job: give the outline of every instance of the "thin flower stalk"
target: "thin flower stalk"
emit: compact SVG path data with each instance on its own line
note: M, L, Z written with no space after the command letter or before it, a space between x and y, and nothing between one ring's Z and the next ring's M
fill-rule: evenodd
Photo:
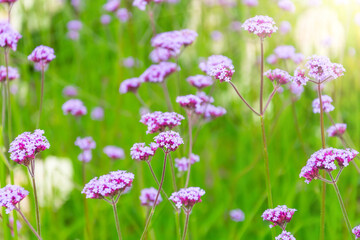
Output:
M33 227L27 219L23 214L20 209L21 208L15 208L15 209L20 215L23 219L30 229L34 234L37 238L38 240L42 240L41 236L40 235ZM13 224L16 225L16 223Z
M117 201L116 203L113 199L111 204L113 208L113 211L115 219L116 226L118 237L119 240L123 239L122 238L121 233L119 220L117 210L117 206L116 208ZM120 197L120 194L119 195Z
M190 214L191 210L189 211L185 211L186 217L184 228L182 239L183 240L187 239L186 238L188 226Z
M39 113L38 117L37 128L39 128L40 124L42 111L43 105L44 88L45 71L45 66L43 65L41 65L41 94L40 98Z
M36 220L37 232L41 237L41 227L40 220L39 205L38 201L36 184L35 175L35 161L31 159L30 164L28 167L28 170L32 180L33 189L34 193L35 208L36 214Z
M188 187L190 178L191 165L191 157L193 144L192 129L192 115L191 111L188 110L187 112L188 122L188 126L189 144L189 151L188 156L189 154L188 161L188 168L186 180L185 187L186 188Z

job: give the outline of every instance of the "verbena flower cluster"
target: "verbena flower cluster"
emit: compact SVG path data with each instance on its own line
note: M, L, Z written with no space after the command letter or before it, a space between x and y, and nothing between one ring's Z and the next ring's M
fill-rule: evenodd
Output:
M160 3L176 3L180 0L134 0L133 2L133 6L134 6L143 11L147 10L146 9L147 4L151 3L149 2Z
M276 237L275 236L275 240L296 240L296 238L289 232L285 231L284 230L281 234Z
M185 207L187 210L192 208L195 204L201 202L201 197L205 194L204 190L198 187L189 187L187 188L183 188L181 189L177 192L172 193L172 194L169 198L170 200L174 202L177 208Z
M200 161L200 157L199 156L192 153L190 156L190 162L189 159L184 157L182 158L176 158L175 161L175 167L177 167L178 171L182 172L183 171L187 171L189 166L189 161L191 165L195 163Z
M177 126L181 125L181 121L185 119L183 116L177 113L173 112L165 112L155 111L157 112L150 113L143 115L142 116L140 122L146 125L148 128L146 132L148 134L165 131L166 129L170 130Z
M87 109L84 105L82 101L78 99L71 99L67 101L62 105L62 107L63 113L66 115L70 114L74 116L82 116L86 114L87 114Z
M236 222L241 222L245 220L245 215L243 211L239 209L235 209L231 210L229 214L231 219Z
M213 81L211 77L202 75L194 75L196 76L191 76L187 78L188 83L195 87L199 90L200 90L204 88L212 85L213 83Z
M141 82L145 82L160 83L164 81L168 76L176 71L178 71L178 67L176 63L168 62L160 62L162 63L152 65L139 77Z
M20 75L19 74L17 68L9 67L8 68L8 78L9 80L13 80L18 79ZM6 67L4 66L0 66L0 82L6 81L7 74Z
M270 64L275 64L277 63L279 59L286 60L291 60L296 64L300 64L305 58L303 54L301 53L296 53L295 47L291 45L280 45L274 49L274 53L268 56L267 58L267 62Z
M179 96L176 98L176 102L180 104L180 106L188 110L195 110L197 106L201 104L203 102L201 98L195 95L189 94L190 95L183 96Z
M225 56L221 55L213 55L209 57L206 61L200 62L199 67L201 70L210 76L216 77L217 75L217 79L221 81L226 81L231 80L231 77L234 72L234 67L232 61L232 60Z
M134 174L126 171L118 170L119 171L114 171L102 176L93 178L89 183L87 183L82 191L83 194L86 194L86 198L101 199L107 197L111 198L122 192L127 188L131 187L134 179Z
M354 234L356 239L359 239L360 237L360 225L358 226L357 226L352 229L352 233Z
M119 91L122 95L123 94L130 92L136 92L140 86L142 82L140 78L131 78L123 81L120 85Z
M344 149L326 148L327 149L322 149L318 151L311 155L307 162L306 166L303 167L299 176L306 178L305 183L310 183L313 179L317 179L319 175L319 170L324 170L330 172L337 169L336 162L340 168L348 166L349 162L353 160L358 154L357 150L350 149L342 150Z
M321 97L322 103L323 111L328 113L329 112L333 111L336 108L331 104L333 101L331 97L326 95L322 95ZM320 113L321 111L320 104L320 100L321 99L317 98L312 102L313 112L316 113Z
M166 49L172 52L177 56L180 52L182 47L185 47L193 43L196 39L198 35L195 31L187 29L182 29L184 30L166 32L158 34L152 38L151 43L153 47Z
M115 160L116 159L123 159L125 158L125 154L123 149L119 147L110 145L103 148L103 152L110 158Z
M152 155L153 157L158 147L158 145L154 143L151 144L150 147L145 145L145 143L135 143L131 149L130 150L130 154L132 159L135 160L144 161L148 160Z
M53 49L47 46L39 45L41 46L36 47L33 51L28 57L28 60L33 61L31 62L39 63L44 66L51 62L51 61L55 59L56 55L55 57L54 51Z
M306 76L305 69L297 68L294 72L293 81L299 85L306 85L306 84L309 80L310 79Z
M252 18L248 19L243 23L242 28L250 33L256 34L258 36L262 39L266 37L270 37L272 33L276 32L278 28L275 26L275 22L274 21L271 17L267 16L263 16L259 15Z
M146 188L141 190L140 198L141 204L142 206L146 206L150 207L154 206L156 196L158 191L154 188L153 187L149 188ZM157 206L163 200L160 194L159 195L156 204Z
M92 154L91 150L95 148L96 146L96 144L92 137L86 137L82 138L78 137L77 138L75 142L75 145L79 147L82 151L79 155L78 158L80 161L85 162L89 162L92 158Z
M50 148L50 145L48 141L44 135L43 137L44 131L37 129L33 133L29 132L25 132L21 134L12 141L9 148L10 159L18 163L23 165L28 166L31 160L35 159L36 154L40 152Z
M162 132L156 136L154 138L156 145L157 143L159 147L163 149L167 152L174 151L181 145L184 144L183 140L180 136L179 133L172 131L165 131L167 132Z
M282 228L286 223L290 222L293 216L293 214L298 210L289 208L285 205L280 205L273 209L266 209L262 215L263 220L266 221L272 222L274 224L270 224L269 227L271 228L278 225L279 226Z
M66 86L63 90L63 95L67 97L75 97L79 94L78 93L77 87L73 86Z
M336 123L335 125L331 126L327 129L328 136L331 137L337 137L341 136L345 133L347 126L346 124L342 123Z
M17 204L25 198L29 193L28 191L21 187L16 185L6 185L6 186L0 189L0 206L7 208L6 209L6 213L8 214L16 208L16 204Z
M263 74L270 80L270 81L278 83L278 84L283 85L289 83L292 79L292 78L289 73L283 70L279 69L275 69L273 70L269 70Z
M341 64L333 63L327 57L323 56L320 56L314 55L310 57L309 57L305 66L308 70L308 75L313 79L318 82L321 82L335 79L343 75L345 71L345 70Z
M10 24L2 22L1 24L0 22L0 47L13 49L12 50L16 52L18 40L22 38L21 34L20 34L12 28Z

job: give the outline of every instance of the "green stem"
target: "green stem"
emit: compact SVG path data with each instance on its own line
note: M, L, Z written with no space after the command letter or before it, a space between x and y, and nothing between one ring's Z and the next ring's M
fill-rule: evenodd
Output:
M41 117L43 104L44 87L45 70L45 66L43 64L41 67L41 95L40 100L39 113L38 117L37 128L39 128L40 124Z
M192 124L191 113L188 109L187 113L188 121L188 126L189 144L188 161L188 168L186 181L185 186L185 188L187 188L189 184L190 175L191 167L191 157L193 144L192 133Z
M184 229L183 233L182 240L185 240L186 238L186 237L188 226L189 218L191 209L190 211L186 212L186 217Z
M114 214L116 225L117 232L118 236L118 239L121 240L122 238L120 228L119 220L116 206L116 204L113 200L112 205Z
M35 230L28 220L27 219L20 210L19 208L15 208L16 211L18 212L25 222L29 227L30 229L34 234L37 238L37 239L42 240L42 239L39 233L36 231ZM16 224L15 222L14 224Z
M90 224L89 217L88 204L86 200L86 196L84 196L83 199L84 208L85 218L85 230L84 228L85 234L85 239L90 239ZM86 183L86 164L83 160L82 165L82 180L84 186Z
M261 68L260 71L261 75L260 82L260 115L263 115L263 83L264 65L264 55L263 42L263 38L260 38L261 51L260 64Z
M167 103L168 111L173 112L173 108L170 97L169 93L165 80L161 83L164 93L165 97Z
M36 216L36 220L37 232L40 237L41 235L41 228L40 221L39 206L38 202L37 191L35 177L35 160L31 160L30 162L30 166L28 168L32 181L34 194L35 206Z

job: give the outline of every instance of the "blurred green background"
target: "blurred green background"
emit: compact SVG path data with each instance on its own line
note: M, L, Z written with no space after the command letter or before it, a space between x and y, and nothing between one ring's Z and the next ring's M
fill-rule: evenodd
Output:
M57 0L19 0L14 7L12 17L13 24L23 36L16 52L11 52L11 65L19 68L21 78L11 83L18 86L18 92L12 96L13 128L14 136L26 131L34 131L37 119L40 88L40 74L26 58L35 47L41 44L53 47L57 56L46 73L44 105L41 126L52 147L41 155L42 159L37 160L40 182L42 233L44 239L83 239L84 220L81 175L81 164L77 159L80 150L73 144L77 136L92 136L97 144L92 161L87 164L87 180L119 169L134 172L135 178L132 190L121 198L118 207L123 239L139 239L145 223L146 208L140 206L139 195L142 188L156 186L145 163L132 161L128 152L135 142L151 142L154 135L145 135L146 127L140 123L140 105L133 94L120 95L118 90L121 82L127 78L138 77L151 63L148 56L152 49L150 43L152 35L148 14L132 7L130 0L123 0L120 5L129 9L133 15L127 23L122 23L114 16L108 27L99 23L105 1L83 1L77 13L68 1L62 3ZM176 73L170 76L167 81L175 111L186 114L175 102L177 94L184 95L196 92L185 80L189 76L202 73L198 67L199 58L217 54L225 55L234 61L235 71L233 81L248 101L257 109L260 77L258 59L260 48L258 38L244 31L232 31L229 25L234 21L244 22L248 18L257 15L267 15L273 17L278 26L284 20L291 22L292 30L286 35L276 33L265 40L265 57L269 56L278 45L294 45L297 51L307 56L314 54L326 55L333 61L344 65L346 72L344 76L327 84L323 92L334 99L335 111L331 113L335 119L348 125L347 138L358 151L360 129L358 103L360 99L358 42L360 37L360 27L354 19L360 7L357 1L325 1L315 6L307 4L315 1L294 1L297 10L293 13L282 11L274 0L260 0L257 7L249 8L238 0L236 6L228 7L216 5L210 6L201 0L181 0L176 4L151 4L155 13L156 31L161 32L189 28L198 32L199 36L194 44L185 49L179 60L180 89ZM200 155L200 163L193 164L190 185L202 187L206 192L201 203L195 206L190 218L189 239L272 239L268 225L260 216L267 207L260 125L259 119L241 102L228 84L216 82L214 90L215 104L227 108L227 114L203 126L195 143L193 153ZM274 204L298 209L287 229L298 239L317 239L319 235L321 182L315 180L308 185L298 177L301 169L310 155L321 148L319 115L312 113L311 103L317 94L309 83L299 100L292 104L290 91L276 95L267 112L266 123ZM89 199L92 239L116 239L116 230L111 207L103 201ZM359 175L351 164L344 170L338 183L353 227L360 223ZM336 240L349 238L335 193L328 185L326 203L326 239ZM157 207L151 226L153 239L176 239L175 220L171 205L166 200ZM79 96L90 112L78 121L73 116L64 116L60 106L68 99L61 92L66 85L78 86ZM167 111L166 103L160 86L156 84L144 84L138 91L152 111ZM116 145L125 149L126 159L113 162L101 151L105 145ZM67 39L67 22L78 18L84 24L78 41ZM16 182L31 191L31 186L24 167L18 166L15 175ZM246 221L237 223L230 220L229 211L235 208L243 209ZM22 206L30 220L35 226L31 193ZM104 121L91 120L90 110L101 105L105 111ZM163 155L159 151L151 163L160 178ZM130 55L139 60L135 68L125 68L121 62ZM171 174L168 166L164 186L168 194L172 193ZM27 227L23 226L20 239L34 239ZM187 150L186 144L173 154L173 158L186 156ZM340 140L327 138L327 146L341 148ZM295 65L280 62L277 67L293 72ZM185 120L179 131L186 142L188 137ZM211 39L211 33L216 30L222 33L220 40ZM272 89L271 82L265 80L266 98ZM179 187L184 185L184 177L177 177ZM325 126L329 127L331 123L326 117ZM275 67L265 64L265 70ZM275 228L276 236L281 231Z

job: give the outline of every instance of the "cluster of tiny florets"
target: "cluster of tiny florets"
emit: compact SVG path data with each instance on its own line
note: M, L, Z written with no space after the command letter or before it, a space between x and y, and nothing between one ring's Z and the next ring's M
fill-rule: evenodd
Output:
M197 106L201 104L203 102L201 98L195 95L190 94L188 95L183 96L179 96L176 98L176 102L180 104L180 106L188 110L195 110Z
M155 200L158 190L154 189L156 188L150 187L152 188L146 188L141 190L140 198L141 204L142 206L146 206L150 207L154 206ZM161 201L162 203L162 198L160 194L159 195L157 201L155 205L158 205Z
M67 101L62 105L62 107L63 113L66 115L70 114L74 116L82 116L86 114L87 114L87 109L84 105L82 101L78 99L71 99Z
M22 38L21 34L20 34L12 28L10 24L2 22L1 24L0 22L0 47L13 49L12 50L16 52L18 40Z
M150 147L145 145L145 143L135 143L131 149L130 150L130 154L132 159L134 160L145 161L149 159L149 157L154 156L155 153L158 147L158 145L154 143L151 144Z
M28 166L31 160L35 159L36 154L40 152L50 148L50 145L48 141L44 135L43 137L44 131L37 129L33 133L29 132L25 132L16 137L15 140L11 142L9 150L10 155L10 159L18 163L23 165Z
M19 78L20 75L19 74L17 68L8 67L8 79L10 80L14 80L18 78ZM6 67L4 66L0 66L0 82L6 81L7 73Z
M188 83L195 87L199 90L201 90L201 89L212 85L213 83L213 81L211 77L202 75L194 75L196 76L191 76L187 78Z
M323 111L328 113L329 112L333 111L336 108L331 104L333 101L331 97L326 95L322 95L321 98L322 103ZM317 98L312 102L313 112L316 113L320 113L321 111L320 104L320 100L321 99Z
M294 72L293 81L299 85L306 85L306 84L309 80L310 79L306 76L305 69L297 68Z
M227 110L222 107L219 106L217 107L211 104L201 104L196 107L195 112L196 114L201 115L206 119L216 119L214 118L220 117L226 114Z
M180 172L187 171L189 167L189 162L191 165L193 164L200 161L200 157L198 155L192 154L190 156L190 162L189 159L184 157L182 158L176 158L175 161L175 166L178 170Z
M311 155L307 162L306 166L301 169L300 177L304 177L306 183L310 183L313 179L317 179L319 175L319 170L324 170L330 172L337 169L335 162L342 168L348 166L350 161L352 161L358 154L357 150L350 149L342 150L344 149L326 148L327 149L322 149L318 151Z
M235 209L231 210L229 214L231 219L236 222L241 222L245 220L245 215L243 211L239 209Z
M103 152L110 158L115 160L116 159L123 159L125 156L124 150L121 148L116 146L112 146L110 145L103 148Z
M278 28L275 26L275 22L274 21L271 17L267 16L263 16L259 15L252 18L248 19L242 24L242 28L250 33L251 33L255 34L261 38L270 37L272 33L276 32Z
M172 193L172 194L169 198L170 200L174 202L177 208L185 207L186 209L190 209L197 203L202 202L201 197L205 194L204 190L198 187L190 187L181 189L177 192Z
M80 161L85 162L89 162L92 158L92 154L91 150L95 148L96 146L96 144L92 137L86 137L82 138L78 137L77 138L74 144L79 147L82 151L79 155L78 158Z
M276 237L275 236L275 240L296 240L296 238L289 232L285 231L284 230L281 234Z
M146 114L142 116L140 122L146 125L147 125L148 128L146 132L148 134L165 131L166 129L170 130L177 126L181 125L181 121L185 119L183 116L177 113L173 112L163 112L157 111L155 112Z
M6 209L6 213L8 214L13 210L16 208L16 204L17 204L26 197L29 193L28 191L21 187L16 185L6 185L6 186L0 189L0 206L5 207Z
M134 0L132 5L143 11L147 10L146 9L147 4L151 3L149 2L160 3L176 3L180 0Z
M345 132L347 128L347 125L343 123L336 123L335 125L331 126L327 129L327 132L329 137L333 137L342 136Z
M141 78L131 78L123 81L120 85L119 91L122 95L123 94L130 92L136 92L137 90L140 86L142 82L140 79Z
M297 96L299 97L302 93L304 91L304 87L301 85L296 84L298 83L292 82L289 85L289 89L291 92L292 93Z
M283 227L286 223L290 222L293 216L293 214L298 210L289 208L285 205L280 205L273 209L267 209L262 215L263 220L269 221L274 223L268 226L271 228L278 225L278 226Z
M269 70L263 74L270 80L270 81L275 82L282 85L285 84L289 83L292 79L292 78L288 72L280 69L275 69L273 70Z
M309 58L305 66L309 69L308 75L316 81L318 82L322 82L338 78L338 77L342 76L345 71L345 70L341 64L332 63L327 57L314 55L315 56L309 57Z
M53 49L47 46L39 45L41 46L36 47L33 51L28 57L28 60L33 61L31 62L39 63L44 66L51 62L51 61L55 59L56 55L55 57L54 51Z
M173 73L178 70L178 67L176 63L168 62L160 62L162 63L152 65L139 77L141 82L148 82L157 83L162 82L172 73Z
M165 131L167 132L162 132L154 138L156 145L157 143L159 147L164 149L166 151L175 151L180 145L184 144L183 140L180 136L179 133L172 131Z
M82 191L83 194L86 194L86 198L101 199L107 197L112 197L122 192L127 188L131 187L134 178L134 174L129 172L118 170L102 176L93 178L89 183L87 183Z
M358 226L357 226L352 229L352 233L354 234L356 239L359 239L360 237L360 225Z
M193 43L197 37L198 35L195 31L187 29L182 29L184 30L166 32L158 34L154 37L152 38L151 43L152 46L158 48L164 48L174 52L176 55L180 53L182 47L187 46Z

